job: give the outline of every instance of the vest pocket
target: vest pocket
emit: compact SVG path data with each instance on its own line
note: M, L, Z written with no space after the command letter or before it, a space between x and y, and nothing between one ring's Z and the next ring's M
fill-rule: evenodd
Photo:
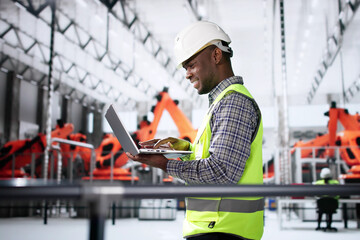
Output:
M191 211L187 211L186 213L186 217L187 221L194 222L217 222L219 218L219 216L218 212L203 212Z

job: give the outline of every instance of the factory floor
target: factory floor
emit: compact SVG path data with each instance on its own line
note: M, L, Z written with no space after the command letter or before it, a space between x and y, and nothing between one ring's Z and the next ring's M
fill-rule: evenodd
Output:
M48 219L47 225L44 225L41 217L31 218L0 218L0 239L5 240L63 240L67 239L76 240L85 240L89 239L89 223L87 219L83 219L62 217L52 217ZM285 239L298 240L310 240L314 239L319 240L334 240L342 239L351 240L360 239L360 232L355 221L349 221L347 230L344 227L344 223L339 221L333 223L333 227L338 228L338 232L329 232L315 231L316 222L303 222L295 217L288 219L284 216L283 229L280 229L277 213L273 211L265 211L265 224L263 240ZM181 235L182 222L184 218L184 211L177 211L175 220L170 221L162 220L139 220L136 218L127 218L117 219L114 226L109 218L106 223L104 240L179 240L183 239Z

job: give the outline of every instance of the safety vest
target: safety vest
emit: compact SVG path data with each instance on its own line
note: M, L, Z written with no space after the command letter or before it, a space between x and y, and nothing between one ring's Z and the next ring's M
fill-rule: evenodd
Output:
M323 179L316 181L316 183L314 184L318 185L333 184L339 184L339 181L334 179L329 179L327 184L326 182L325 184L325 180ZM332 197L338 200L341 197L338 195L334 196L324 195L320 197Z
M323 179L316 181L316 185L325 185L326 184L324 179ZM334 179L330 179L328 182L328 184L339 184L339 181Z
M200 235L204 233L220 232L237 235L247 239L261 239L263 232L263 221L264 197L213 197L211 198L186 198L186 215L183 227L183 236L185 237ZM197 136L191 147L193 154L185 160L195 160L207 158L210 156L209 150L211 137L210 121L214 107L225 95L235 91L244 95L254 101L247 89L242 84L232 84L219 94L210 107L208 112L202 124L198 130ZM244 171L241 178L237 184L263 184L262 157L262 140L263 130L261 117L260 116L257 132L251 144L251 150L250 157L247 159Z

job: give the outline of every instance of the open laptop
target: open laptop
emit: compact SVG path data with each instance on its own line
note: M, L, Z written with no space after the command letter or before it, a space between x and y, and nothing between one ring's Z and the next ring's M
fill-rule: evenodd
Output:
M129 133L125 128L116 110L114 105L112 103L106 113L105 116L111 127L114 133L121 145L125 152L128 152L135 156L139 154L161 154L170 159L179 157L193 153L190 151L171 150L167 149L138 149L135 143L131 137Z

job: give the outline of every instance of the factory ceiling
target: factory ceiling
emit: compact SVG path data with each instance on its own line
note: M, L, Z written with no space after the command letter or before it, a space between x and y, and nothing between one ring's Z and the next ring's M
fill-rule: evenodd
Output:
M339 5L337 0L322 1L316 0L299 1L293 0L278 1L268 0L144 0L56 0L54 9L52 0L1 0L0 5L0 66L2 71L14 70L19 77L41 86L48 87L50 71L52 76L53 90L87 105L100 109L106 104L116 102L125 109L133 109L137 104L149 101L166 86L174 99L193 101L195 107L201 108L207 105L206 96L199 96L185 77L184 69L176 70L172 51L173 41L177 32L190 23L200 19L216 22L230 35L234 52L233 63L235 74L243 76L245 83L261 106L273 106L279 97L286 96L290 105L323 104L335 100L343 104L360 103L360 72L358 66L360 58L360 29L359 0L341 1ZM284 25L280 24L284 15Z

